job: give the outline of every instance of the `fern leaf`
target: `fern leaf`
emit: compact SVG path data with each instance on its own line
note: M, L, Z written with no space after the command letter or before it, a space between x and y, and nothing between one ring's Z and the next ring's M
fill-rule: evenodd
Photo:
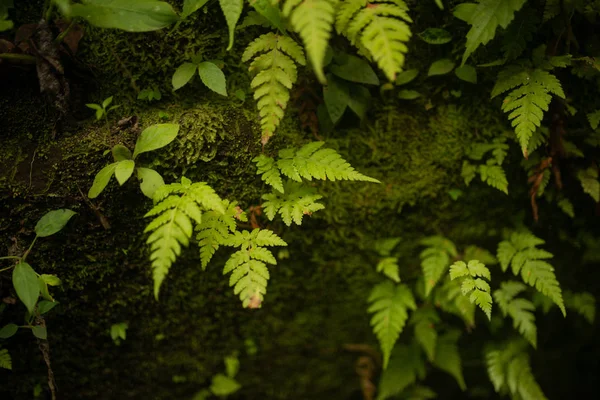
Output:
M316 189L299 183L289 181L284 186L285 192L274 191L261 197L265 201L262 206L269 220L273 220L277 213L281 214L283 220L286 225L290 226L293 222L301 226L302 220L304 215L309 215L324 208L323 204L316 202L323 197L316 193Z
M425 352L429 361L434 362L438 336L435 325L440 322L440 318L436 312L430 308L420 307L411 315L410 324L414 326L414 336Z
M291 38L273 33L268 33L259 37L249 44L242 56L242 61L246 62L253 59L249 69L255 75L251 83L261 119L262 141L264 145L273 134L283 117L290 96L289 92L297 78L296 64L305 65L305 58L301 47Z
M479 168L480 175L482 181L490 186L508 194L508 182L504 171L502 167L498 165L488 165L482 164Z
M596 111L587 114L587 118L589 122L592 129L596 130L600 124L600 110L594 110Z
M585 170L580 170L577 175L577 177L579 180L585 193L589 194L593 198L596 203L600 202L600 183L598 180L598 172L596 168L591 167Z
M461 318L469 328L475 327L475 304L470 302L469 298L462 294L461 285L458 280L454 281L447 279L441 287L434 292L434 301L436 305L446 312L451 313Z
M334 22L335 6L336 0L286 0L283 7L283 15L290 18L291 25L302 39L309 59L319 81L324 84L326 80L323 70L323 65L328 44L331 34L332 26Z
M595 319L595 297L591 294L587 292L574 293L567 292L565 295L565 305L569 308L573 310L582 316L591 324L593 324Z
M262 230L257 228L252 231L236 231L221 244L241 248L230 256L224 267L223 274L231 273L229 285L234 288L234 294L238 295L244 307L253 308L260 308L263 300L270 275L266 263L276 265L276 259L266 246L287 246L287 243L270 230Z
M398 261L398 258L394 257L387 257L382 259L378 263L376 268L377 272L384 274L386 276L398 284L400 281Z
M508 27L503 38L503 43L502 50L504 53L504 58L507 60L514 60L521 56L528 46L528 43L532 41L540 22L537 11L532 8L527 8L518 13L517 18Z
M523 281L551 299L556 303L566 317L566 312L560 286L555 276L553 267L544 260L554 257L548 252L535 247L539 245L544 244L543 240L536 237L528 232L511 233L509 240L501 242L498 247L498 257L504 271L510 266L513 273L516 277L520 273Z
M491 320L492 298L490 294L490 288L488 282L476 277L484 277L490 281L491 275L489 269L483 264L477 260L470 260L467 265L464 261L456 261L450 268L450 279L453 280L457 278L461 278L461 291L464 297L470 293L469 300L472 303L480 307Z
M397 74L402 71L406 53L408 49L406 45L412 35L408 23L413 22L408 14L408 8L403 0L350 0L342 2L336 17L336 30L348 37L352 44L358 47L362 51L370 55L390 81L394 81Z
M7 370L12 370L12 359L7 349L0 349L0 368L9 369Z
M158 299L160 287L170 268L180 254L182 246L187 247L193 232L193 224L200 224L202 220L202 212L206 210L221 213L225 211L222 201L210 186L204 183L193 183L184 176L179 183L162 186L155 191L154 200L155 206L144 217L156 216L146 228L144 232L152 232L147 240L151 250L150 259L152 263L154 286L154 296Z
M467 35L466 49L462 59L463 66L471 54L481 45L485 45L494 38L496 31L499 26L506 29L514 17L516 11L520 10L527 0L481 0L473 10L467 22L472 26ZM472 5L468 3L466 4L461 4L458 8Z
M518 330L520 334L536 348L537 344L537 328L535 324L535 314L534 316L535 306L531 301L521 298L514 299L518 294L526 290L526 286L519 282L511 281L501 283L501 288L494 292L494 299L499 306L504 316L509 315L513 320L513 327Z
M245 213L238 207L236 202L228 203L230 202L224 199L223 204L225 209L225 213L213 211L208 211L203 214L201 222L197 227L198 233L196 237L200 248L200 254L202 269L205 270L208 264L219 247L227 241L227 237L236 231L236 220L247 221Z
M424 379L426 373L424 359L423 361L419 347L414 344L409 346L398 344L393 350L388 367L382 371L381 377L377 392L377 400L383 400L394 397L394 398L419 379Z
M284 193L283 183L279 169L278 169L274 159L263 154L262 154L252 159L257 165L257 174L261 175L261 179L266 183L274 188L280 192Z
M546 0L545 3L543 15L543 21L545 22L557 16L561 13L561 5L562 1L560 0Z
M435 353L435 357L433 361L433 365L453 376L462 390L466 390L466 386L463 375L460 355L458 349L457 342L460 336L460 331L452 330L442 336L438 339Z
M511 120L524 155L528 155L528 144L530 139L540 125L545 110L547 112L553 94L565 99L560 81L547 71L540 69L527 69L521 66L510 66L499 73L496 83L492 91L492 99L505 91L510 91L503 102L502 109L505 113L509 113L508 118Z
M457 255L457 253L453 243L442 237L435 236L426 238L421 241L421 245L430 246L420 253L421 265L424 275L425 281L425 296L429 296L432 290L444 273L450 264L451 258Z
M358 172L333 149L320 148L325 144L322 142L311 142L297 150L293 148L284 149L279 152L279 158L277 161L277 166L283 175L297 182L301 182L303 178L309 180L315 179L336 181L337 180L365 181L379 183L376 179L369 177Z
M395 285L389 280L374 287L369 297L368 301L370 305L368 312L373 314L371 321L371 325L375 334L379 340L383 355L383 367L386 368L393 348L408 319L408 310L416 310L416 305L412 293L407 285Z

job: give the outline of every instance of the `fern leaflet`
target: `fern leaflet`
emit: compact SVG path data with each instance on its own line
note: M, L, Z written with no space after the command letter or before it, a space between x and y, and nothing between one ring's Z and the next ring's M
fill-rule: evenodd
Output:
M425 282L425 296L429 296L430 292L442 276L450 264L452 257L457 257L457 252L453 243L447 239L440 236L434 236L423 239L420 243L428 247L420 253L421 265L424 274Z
M12 359L7 349L0 349L0 368L9 369L7 370L12 370Z
M456 330L452 330L440 337L437 343L433 364L454 377L462 390L466 390L466 386L463 375L460 355L458 349L457 342L460 336L460 331Z
M519 282L512 281L502 282L500 289L494 291L494 299L500 308L504 316L509 315L513 320L513 327L518 330L520 334L536 348L537 344L537 328L535 324L535 314L534 316L535 306L531 301L521 298L514 299L518 294L526 290L526 286Z
M332 26L334 22L335 6L338 0L286 0L283 6L283 15L290 18L291 25L302 39L309 59L319 81L324 84L326 80L323 70L324 61L328 44L331 34Z
M553 94L565 99L565 95L559 80L553 75L542 69L531 69L518 65L512 65L503 70L499 74L491 95L492 99L505 92L510 91L503 101L502 109L505 113L509 113L508 118L511 120L524 155L527 156L529 140L541 123L544 111L547 111Z
M457 278L461 278L461 291L463 296L467 296L470 292L469 301L480 307L491 321L492 298L490 294L490 287L488 283L479 277L483 277L490 281L491 278L490 271L485 265L477 260L470 260L467 265L464 261L456 261L450 268L450 279L453 280Z
M460 282L450 280L449 277L443 282L445 283L434 292L434 303L443 310L449 313L456 315L462 319L465 323L470 328L475 326L475 304L470 302L469 298L463 295L462 294Z
M224 245L230 235L235 233L236 229L236 220L247 221L245 213L238 207L236 202L231 203L227 200L223 200L224 213L216 211L208 211L203 214L201 222L196 229L198 232L196 237L200 248L200 254L202 269L205 269L215 253L221 245Z
M268 33L259 37L249 44L242 56L242 61L246 62L253 59L248 70L255 74L251 84L261 119L262 141L265 145L284 116L284 112L290 97L289 92L297 78L297 71L296 64L305 65L305 58L301 47L291 38L273 33Z
M413 21L408 14L408 8L404 0L347 0L340 3L336 17L336 29L347 37L362 52L371 56L390 81L394 81L398 73L402 71L405 59L405 55L408 50L406 44L412 35L408 24Z
M273 220L277 213L281 214L283 220L286 225L290 226L293 222L301 226L303 215L309 215L324 208L323 204L316 202L323 197L316 193L316 189L305 185L301 183L289 181L284 185L285 191L281 192L276 190L271 193L261 196L265 201L262 206L269 220Z
M244 307L253 308L260 308L266 292L267 283L270 277L266 264L277 265L275 258L267 246L287 246L286 242L270 230L262 230L257 228L250 232L246 230L242 232L237 231L228 237L223 244L229 246L241 248L230 256L224 267L223 274L231 273L229 285L234 288L234 294L238 295Z
M411 314L410 324L414 326L414 336L425 352L429 361L434 362L438 337L435 325L440 322L440 317L432 308L421 307Z
M591 324L593 324L595 319L595 310L596 312L595 303L595 297L591 294L587 292L576 293L566 292L565 295L565 305L569 308L573 310L582 316Z
M577 176L585 193L589 194L593 198L596 203L600 202L600 183L598 180L598 170L593 167L589 167L588 169L579 171Z
M471 28L467 34L466 49L462 59L463 66L471 54L481 45L485 45L494 38L498 26L506 29L514 17L516 11L520 10L527 0L481 0L479 4L467 3L459 4L456 9L454 15L470 24Z
M386 281L374 287L369 297L368 301L370 305L368 312L374 314L371 320L371 325L375 334L379 340L383 355L383 367L386 368L394 345L403 329L408 318L408 309L415 310L416 306L411 290L405 285L394 285L391 281Z
M558 305L558 306L566 317L566 312L560 286L555 276L553 267L545 260L553 257L552 253L536 248L536 246L546 243L528 232L515 232L510 235L509 239L501 242L498 247L497 255L502 267L503 271L506 271L510 265L513 273L516 277L520 272L523 281L551 299Z
M379 261L376 268L377 272L381 273L389 278L398 284L400 281L398 259L397 257L385 257Z
M283 193L286 193L281 180L281 174L297 182L302 182L302 178L309 180L315 179L336 181L337 180L365 181L379 183L379 181L358 172L333 149L321 149L325 142L310 142L299 149L293 148L282 149L279 153L279 158L276 162L272 158L261 155L252 160L257 163L258 171L264 181Z
M401 344L395 346L390 359L389 366L382 372L377 394L377 399L382 400L395 397L419 379L424 379L426 372L424 360L422 359L421 352L418 346L414 343L409 346Z
M210 210L221 213L225 212L222 201L212 188L205 183L192 183L189 179L182 177L181 182L160 186L153 195L154 206L144 217L155 217L146 228L144 232L152 232L147 240L151 250L150 259L152 263L154 286L154 295L158 299L160 287L172 264L181 253L181 246L187 246L193 232L193 223L201 224L203 210Z

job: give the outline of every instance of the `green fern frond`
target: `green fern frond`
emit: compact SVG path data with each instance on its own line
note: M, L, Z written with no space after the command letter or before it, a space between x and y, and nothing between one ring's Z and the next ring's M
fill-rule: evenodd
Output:
M490 287L488 283L479 277L483 277L491 281L491 275L489 269L482 263L477 260L470 260L467 265L464 261L456 261L450 268L450 279L453 280L457 278L461 278L461 291L464 297L470 294L469 301L482 309L491 320L492 298L490 292Z
M587 292L576 293L566 292L565 295L565 305L569 308L573 310L582 316L591 324L593 324L595 319L595 313L596 309L595 304L596 301L594 296Z
M266 183L282 193L284 192L282 177L274 159L263 154L258 155L260 156L255 157L252 161L256 163L257 167L257 174L261 175L261 179Z
M341 3L336 16L336 30L348 37L352 44L356 46L363 52L371 56L390 81L394 81L397 74L402 71L405 59L405 55L408 50L406 45L412 34L408 25L412 20L408 14L408 8L405 2L401 0L348 0Z
M598 180L598 171L595 167L591 167L585 170L580 170L577 175L577 177L579 180L585 193L589 194L593 198L596 203L600 202L600 183Z
M7 349L0 349L0 368L9 369L7 370L12 370L12 359Z
M390 359L388 367L382 371L381 377L377 392L377 400L383 400L395 397L417 381L417 379L424 379L426 372L425 363L422 357L422 353L416 343L412 343L410 346L399 344L395 346Z
M480 176L482 181L490 186L508 194L508 182L504 171L502 167L498 165L489 165L483 164L479 166L479 170Z
M527 232L515 232L510 235L508 240L503 241L499 244L497 254L504 272L510 265L512 271L515 276L520 273L523 281L551 299L556 303L566 317L566 312L562 295L562 291L554 273L554 269L545 259L553 258L552 254L544 250L536 248L536 246L546 243L542 240Z
M559 80L553 75L542 69L531 69L518 65L512 65L500 72L491 94L492 98L510 90L503 102L502 109L505 113L509 113L508 118L511 120L524 155L528 155L528 142L536 130L540 126L544 111L547 111L553 94L565 99L565 95Z
M242 61L246 62L253 59L248 70L255 74L251 83L261 119L262 141L264 145L273 134L283 117L290 96L289 92L297 78L297 72L296 63L304 66L306 61L301 47L292 39L286 36L278 35L271 32L259 37L249 44L242 56Z
M453 281L448 278L443 282L445 283L434 292L434 303L444 311L455 315L462 319L469 328L474 327L475 325L475 304L470 302L469 298L463 295L459 281Z
M425 282L425 296L429 296L432 290L444 273L450 264L452 257L457 257L457 252L453 243L447 239L439 236L433 236L421 240L421 244L429 247L422 251L420 255L421 261L421 266L424 274Z
M461 62L464 64L472 53L481 45L485 45L495 37L496 31L499 26L506 29L513 19L515 14L524 4L527 0L481 0L478 4L468 3L459 4L456 9L454 15L464 20L472 26L467 35L466 49Z
M532 41L535 34L539 27L540 20L537 11L532 8L524 8L517 16L517 17L508 27L503 38L503 43L502 50L504 54L504 58L509 61L516 59L521 56L528 46L528 43Z
M265 247L276 246L287 246L286 242L270 230L262 230L257 228L250 232L245 230L241 232L237 231L225 240L221 244L241 248L230 256L224 267L223 274L231 273L229 285L234 288L234 294L238 295L244 307L253 308L260 308L263 300L270 275L266 264L276 265L277 261L271 252Z
M401 282L399 274L398 257L385 257L379 261L376 268L377 272L381 273L397 283Z
M520 334L536 348L537 344L537 328L535 324L535 314L534 316L535 306L531 301L521 298L514 299L518 294L526 290L526 286L519 282L512 281L502 282L500 289L494 291L494 299L500 308L504 316L509 315L513 320L513 327L518 330Z
M383 367L386 368L393 348L408 319L408 310L416 310L416 305L411 290L405 285L394 285L391 281L386 281L374 287L369 297L368 301L370 305L368 312L374 314L371 320L371 325L375 334L379 340L383 355Z
M262 206L269 220L273 220L277 213L281 214L282 219L286 225L290 226L293 222L301 226L302 220L304 215L311 215L312 213L325 208L322 204L317 202L322 196L317 193L315 188L296 182L289 181L285 183L283 193L276 190L261 197L265 201Z
M433 309L425 307L421 307L412 313L409 323L414 326L414 336L425 352L429 361L433 362L435 357L438 335L434 325L440 322L440 317Z
M194 223L199 225L202 221L202 212L206 210L224 213L223 202L210 186L205 183L192 183L189 179L182 177L181 182L162 186L156 190L153 199L155 205L144 217L155 217L146 228L144 232L152 232L146 242L150 245L154 285L154 295L158 299L160 287L170 268L180 254L182 246L187 247L192 236Z
M463 377L461 360L457 342L460 337L460 331L456 330L453 330L438 338L433 365L453 376L462 390L466 390L466 385Z
M501 393L508 389L513 398L518 398L524 400L545 400L546 398L536 381L531 369L525 343L521 340L515 340L507 343L498 349L491 349L486 352L486 361L488 374L495 388L496 392Z
M198 232L196 237L200 248L200 254L202 269L205 270L208 264L219 247L227 241L228 236L236 231L236 220L243 221L248 221L245 213L238 207L236 202L230 202L227 200L223 200L223 205L225 209L224 213L213 211L208 211L203 214L201 222L196 229Z
M323 70L324 61L328 44L331 34L332 26L334 22L335 7L338 0L286 0L283 6L283 15L290 18L291 25L295 31L299 34L303 41L309 60L310 60L316 75L320 82L324 84L326 80Z

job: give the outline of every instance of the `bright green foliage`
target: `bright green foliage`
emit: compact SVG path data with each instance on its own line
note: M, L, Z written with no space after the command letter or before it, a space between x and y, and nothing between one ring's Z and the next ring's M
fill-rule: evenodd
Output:
M596 301L594 296L587 292L575 293L569 292L565 292L565 298L564 298L566 307L573 310L585 318L590 324L594 324L596 307L595 305Z
M265 201L262 206L269 220L273 220L278 212L286 225L290 226L293 222L301 226L303 216L312 214L314 212L324 209L323 204L316 202L323 197L317 193L314 187L304 185L297 182L289 181L284 184L284 192L280 192L276 190L261 197Z
M6 349L1 349L0 347L0 368L9 369L7 370L12 370L12 359L10 355Z
M408 50L406 44L412 35L408 23L413 22L408 14L408 8L403 0L347 0L340 3L336 17L336 28L338 32L348 37L352 44L358 47L361 52L372 57L390 81L394 81L397 74L401 72L405 59L405 55Z
M511 120L524 155L528 155L528 144L531 137L540 125L544 113L548 108L554 94L564 99L565 95L559 80L553 75L547 71L539 68L533 69L520 65L512 65L503 70L499 74L492 92L491 97L493 98L505 92L509 92L503 102L502 109L505 113L509 113L508 118Z
M419 379L423 379L426 374L425 364L418 346L415 342L409 346L399 344L395 346L390 359L388 367L382 372L377 393L377 400L383 400L397 395L413 384Z
M468 327L475 327L475 304L470 302L469 298L462 294L461 285L459 281L452 281L448 277L441 286L434 291L434 304L439 307L444 311L455 315L461 318Z
M270 230L262 230L257 228L250 232L245 230L241 232L236 231L234 235L230 235L224 245L241 248L237 252L233 253L224 266L223 274L231 273L229 285L234 287L234 294L238 295L244 307L253 308L260 308L266 292L266 288L270 275L266 264L277 265L275 258L267 246L287 246L286 242Z
M514 275L517 276L520 272L523 281L551 299L558 305L564 315L566 315L561 289L554 273L554 268L544 260L554 257L551 253L536 247L537 246L546 243L528 232L513 232L507 240L500 242L497 252L497 256L504 272L510 265Z
M526 0L481 0L479 4L469 3L463 3L458 5L454 11L454 15L459 18L470 24L471 28L467 34L466 49L461 62L464 64L472 53L481 45L485 45L494 38L496 31L499 26L506 29L514 17L515 12L521 9Z
M430 292L437 283L451 263L451 258L458 255L457 251L453 243L447 239L439 236L432 236L422 240L421 244L428 247L420 253L421 265L424 274L425 282L425 296L429 296Z
M508 194L508 182L504 171L501 166L497 165L482 164L479 167L480 176L482 181L490 186Z
M377 272L381 273L389 278L398 284L400 281L398 259L397 257L385 257L379 261L376 268Z
M439 315L432 308L426 307L421 307L412 313L409 323L414 326L414 335L415 339L421 346L425 352L429 361L432 363L435 357L438 335L435 326L437 324L441 321Z
M325 83L326 81L323 69L324 60L334 20L335 7L339 0L286 0L282 9L284 17L289 17L293 29L299 34L303 41L306 52L317 77L321 83Z
M129 326L127 322L120 322L122 323L118 323L111 325L110 334L111 338L116 345L120 345L122 341L126 341L127 331L129 327Z
M336 181L337 180L365 181L379 183L379 181L358 172L333 149L321 149L325 142L310 142L299 149L293 148L282 149L279 153L279 158L275 163L274 159L261 154L253 160L257 164L258 172L264 181L279 191L285 193L282 181L281 174L297 182L302 182L302 178L309 180L315 179Z
M229 31L229 43L227 49L228 51L232 48L234 40L234 34L236 25L241 15L243 8L244 0L219 0L220 5L227 22L228 27Z
M536 381L532 373L528 355L525 351L526 345L523 341L519 340L510 342L498 350L488 350L485 355L488 373L497 393L502 393L508 389L513 398L518 398L524 400L545 400L546 398Z
M492 298L490 292L490 287L488 283L479 277L483 277L491 281L490 271L485 265L477 260L470 260L467 265L464 261L456 261L450 268L450 280L460 278L462 295L467 296L470 292L469 301L477 305L485 312L489 319L491 319Z
M181 252L181 246L187 247L192 236L194 224L202 224L202 211L213 211L225 214L225 209L221 199L207 183L192 183L189 179L182 177L181 182L162 186L154 194L154 206L144 217L155 217L146 228L144 232L152 232L146 242L150 245L154 285L154 294L157 299L161 285L171 266Z
M501 310L504 316L509 315L513 320L513 327L518 330L525 339L531 343L534 348L537 346L537 328L535 324L535 306L531 301L521 298L514 298L519 294L527 289L525 285L519 282L513 281L501 282L501 287L494 292L494 298Z
M597 168L590 167L585 170L580 170L577 175L577 179L578 178L585 193L589 194L593 198L596 203L600 202L600 183L598 180L598 172Z
M459 330L452 330L439 337L436 347L435 353L435 357L432 364L453 376L462 390L466 390L466 385L463 377L461 360L458 348L457 342L461 334Z
M292 38L272 33L268 33L259 37L249 44L242 56L242 61L246 62L253 59L248 70L255 75L251 83L261 118L262 136L262 141L264 145L273 134L284 115L284 111L290 98L289 92L297 78L297 72L296 63L304 66L306 62L302 48Z
M383 355L383 368L386 368L393 348L408 319L408 310L416 310L416 305L412 293L409 287L405 285L396 285L389 281L374 286L368 300L369 304L368 312L374 314L371 320L371 325L375 334L379 340Z
M200 248L200 254L202 269L204 270L220 246L225 244L229 236L236 232L236 220L247 222L247 215L238 207L236 202L230 202L227 200L223 200L224 213L217 211L207 211L203 213L201 223L195 228L198 232L196 237Z

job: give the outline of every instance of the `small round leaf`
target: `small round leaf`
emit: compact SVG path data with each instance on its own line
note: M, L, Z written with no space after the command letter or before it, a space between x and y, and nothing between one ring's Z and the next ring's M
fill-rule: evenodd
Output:
M136 170L138 178L141 182L140 183L140 188L144 195L152 199L155 191L157 189L165 184L163 178L159 173L152 169L139 167Z
M157 124L149 127L144 130L137 141L134 149L133 158L136 158L139 154L155 150L164 147L173 141L179 132L179 124Z
M16 324L10 323L0 328L0 339L6 339L12 337L18 331L18 327Z
M196 71L197 66L192 63L185 63L178 67L174 74L172 78L172 83L174 90L178 90L185 85L191 80L193 76Z
M417 35L424 41L429 44L435 45L439 45L448 43L452 40L452 36L449 32L444 29L436 28L428 28Z
M428 72L428 76L442 75L446 74L450 72L454 69L455 64L452 60L448 59L441 59L432 63L430 67Z
M58 210L54 210L47 213L38 221L35 227L35 233L40 237L46 237L58 232L63 229L67 222L77 213L69 209L60 209Z
M34 336L40 339L45 340L47 339L47 330L46 328L42 326L37 325L32 327L32 332Z
M226 85L226 80L225 76L219 67L215 64L211 62L203 62L198 65L198 69L199 75L202 81L208 88L217 93L223 96L227 96Z
M460 79L467 82L475 84L477 83L477 74L476 70L473 66L469 65L465 65L458 67L455 71L456 76Z

